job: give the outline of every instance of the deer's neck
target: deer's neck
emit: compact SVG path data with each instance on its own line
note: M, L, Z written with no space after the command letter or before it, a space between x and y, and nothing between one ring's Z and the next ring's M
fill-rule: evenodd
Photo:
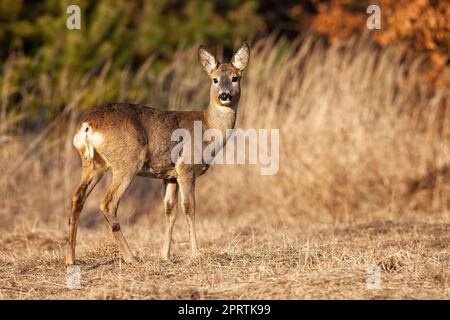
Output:
M205 112L207 123L208 128L212 129L216 129L220 130L224 134L227 129L234 129L236 118L238 105L237 104L233 106L227 107L215 104L210 104Z

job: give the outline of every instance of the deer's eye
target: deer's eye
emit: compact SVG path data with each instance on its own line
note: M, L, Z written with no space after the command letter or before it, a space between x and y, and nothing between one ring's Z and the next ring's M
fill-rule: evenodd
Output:
M237 82L238 81L238 77L234 76L232 78L232 82Z
M214 77L213 82L217 84L218 83L218 79L216 77L215 79Z

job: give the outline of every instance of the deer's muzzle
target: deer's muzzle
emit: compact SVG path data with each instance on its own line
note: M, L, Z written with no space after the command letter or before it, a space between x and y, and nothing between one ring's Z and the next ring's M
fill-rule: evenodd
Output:
M220 94L219 95L219 100L222 102L228 102L232 100L232 98L231 94L224 92Z

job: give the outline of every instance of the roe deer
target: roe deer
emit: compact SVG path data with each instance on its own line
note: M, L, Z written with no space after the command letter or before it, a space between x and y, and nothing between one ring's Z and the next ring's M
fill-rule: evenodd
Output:
M82 163L82 175L80 184L73 194L69 228L66 264L71 266L75 261L75 248L78 220L85 200L105 173L112 170L112 181L100 205L100 209L111 228L125 262L132 263L134 258L123 235L117 217L117 210L120 199L136 175L162 179L164 183L164 204L166 220L166 229L161 255L162 259L169 259L172 232L176 216L176 207L179 190L181 198L181 206L188 223L192 256L198 256L198 250L195 227L195 201L194 188L196 178L206 172L210 164L184 161L183 151L175 162L171 157L172 148L180 142L171 140L172 132L178 129L186 129L192 134L195 121L201 121L203 130L214 128L222 132L234 128L238 104L240 97L240 83L242 72L248 64L250 53L249 46L245 42L234 54L230 63L219 63L215 57L202 46L198 49L199 60L203 68L208 74L211 80L209 105L205 111L165 111L146 106L126 103L114 103L93 107L83 116L77 127L73 142L81 157ZM227 136L223 135L222 147L226 144Z

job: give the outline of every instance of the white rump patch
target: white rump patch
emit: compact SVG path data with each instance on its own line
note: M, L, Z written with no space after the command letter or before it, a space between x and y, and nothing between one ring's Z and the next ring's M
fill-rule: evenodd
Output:
M97 147L103 142L104 138L102 134L97 132L93 132L92 127L86 122L84 122L81 127L79 131L75 134L73 142L74 146L79 149L84 146L84 157L87 159L94 159L94 147Z
M102 134L98 132L93 132L91 136L90 135L90 140L94 146L94 147L98 147L104 140L104 138Z

